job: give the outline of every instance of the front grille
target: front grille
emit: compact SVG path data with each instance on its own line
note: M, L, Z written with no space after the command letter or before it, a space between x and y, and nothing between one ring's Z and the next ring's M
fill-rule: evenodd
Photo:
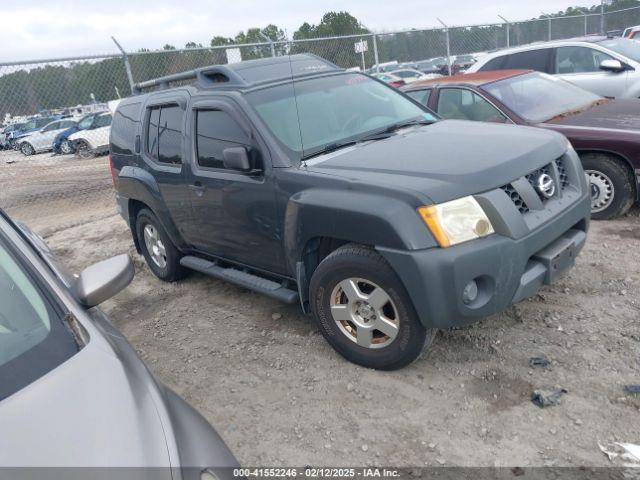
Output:
M525 202L520 195L514 188L510 183L501 187L502 190L509 196L512 201L516 206L521 214L525 214L525 213L529 212L529 209Z
M553 178L555 178L553 163L550 163L525 175L524 177L535 192L543 204L553 198L549 199L540 194L536 187L536 180L541 174L545 174L549 175ZM513 182L500 187L509 197L521 214L529 213L530 207L525 201L513 185ZM559 174L556 180L559 185L559 190L564 191L569 185L569 181L563 157L554 160Z
M561 189L564 190L569 184L568 176L566 170L565 164L563 158L560 158L556 160L556 165L558 170Z

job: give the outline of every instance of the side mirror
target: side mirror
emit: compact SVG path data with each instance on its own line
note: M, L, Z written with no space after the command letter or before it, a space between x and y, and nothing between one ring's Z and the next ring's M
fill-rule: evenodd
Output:
M251 170L250 162L247 150L245 147L231 147L223 150L223 164L227 169L247 172Z
M625 70L625 66L619 60L611 59L606 59L601 62L599 66L600 70L618 73Z
M130 283L134 276L134 268L133 263L128 254L124 254L99 262L83 270L77 279L74 288L77 299L84 305L89 308L99 304L114 296L126 287Z

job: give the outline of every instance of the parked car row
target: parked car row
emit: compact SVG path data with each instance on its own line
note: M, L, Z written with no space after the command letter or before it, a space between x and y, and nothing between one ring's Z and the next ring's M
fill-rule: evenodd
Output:
M52 151L56 154L70 154L75 153L83 157L106 153L108 149L108 143L112 114L108 112L95 112L76 119L72 118L53 119L49 117L33 119L23 124L16 124L6 127L3 132L5 148L13 148L28 156L43 152Z

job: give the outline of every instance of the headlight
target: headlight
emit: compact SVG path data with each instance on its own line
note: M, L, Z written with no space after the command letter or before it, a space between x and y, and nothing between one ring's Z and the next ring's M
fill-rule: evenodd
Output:
M469 196L436 205L419 207L418 212L440 246L444 248L494 233L492 224L482 208L472 196Z

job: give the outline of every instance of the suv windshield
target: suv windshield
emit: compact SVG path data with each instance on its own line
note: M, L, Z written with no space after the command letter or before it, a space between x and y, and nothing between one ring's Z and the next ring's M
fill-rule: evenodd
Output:
M248 101L276 137L290 152L295 158L300 159L324 150L331 145L338 145L361 139L379 130L412 120L436 122L436 117L393 89L363 74L341 74L334 76L309 79L272 87L253 92L246 95Z
M530 73L509 78L485 85L482 88L498 99L517 114L526 120L535 123L543 122L561 114L585 108L602 98L561 79L541 73Z
M612 51L640 63L640 42L633 40L622 38L617 38L615 39L609 39L604 41L598 42L598 44Z
M43 375L76 353L78 348L70 333L61 321L60 317L31 274L4 244L0 235L0 401Z

